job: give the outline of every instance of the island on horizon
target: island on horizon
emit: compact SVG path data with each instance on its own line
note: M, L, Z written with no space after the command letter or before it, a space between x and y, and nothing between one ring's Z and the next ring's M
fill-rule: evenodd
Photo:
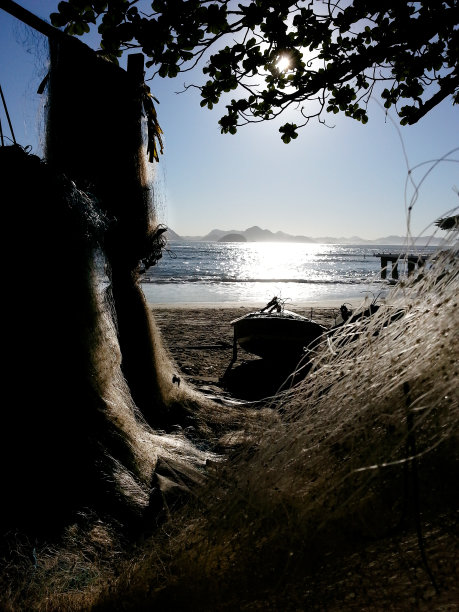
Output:
M230 233L224 235L218 239L218 242L247 242L247 240L245 236L244 236L240 233Z

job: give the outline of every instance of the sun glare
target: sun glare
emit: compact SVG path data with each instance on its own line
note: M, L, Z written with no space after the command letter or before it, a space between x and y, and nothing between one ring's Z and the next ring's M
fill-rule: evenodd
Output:
M316 259L317 252L321 247L316 244L292 243L260 243L248 243L246 247L237 251L240 257L237 262L238 272L241 278L259 280L284 281L288 279L304 279L304 265L307 260L311 265Z
M282 55L279 59L276 64L277 69L282 72L286 72L291 66L291 62L290 58L286 55Z

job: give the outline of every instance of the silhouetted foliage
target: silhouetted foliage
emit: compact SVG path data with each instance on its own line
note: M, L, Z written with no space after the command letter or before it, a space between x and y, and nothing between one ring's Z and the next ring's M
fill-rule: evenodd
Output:
M459 229L459 215L450 216L438 219L434 224L443 230L455 230Z
M89 24L99 24L102 52L115 61L125 49L140 48L149 59L147 66L162 77L175 77L201 63L206 83L187 85L199 89L202 97L201 106L212 107L233 90L238 90L238 96L226 104L226 113L219 121L222 133L235 133L239 125L273 119L291 106L298 108L300 123L286 123L279 129L286 144L298 136L298 130L314 117L324 123L324 113L343 113L364 123L368 122L367 105L372 94L381 97L386 108L395 107L402 124L414 124L449 95L457 104L459 91L458 57L459 53L459 9L457 0L424 0L420 2L393 0L311 0L242 0L238 3L227 0L153 0L150 15L143 12L143 3L126 0L69 0L59 4L59 12L51 15L52 23L73 35L83 35L90 30Z

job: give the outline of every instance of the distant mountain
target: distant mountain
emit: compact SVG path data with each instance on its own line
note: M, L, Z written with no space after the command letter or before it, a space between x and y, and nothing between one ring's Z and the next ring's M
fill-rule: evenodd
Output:
M297 236L290 235L280 231L274 233L269 230L261 228L256 226L249 228L243 232L239 232L246 237L247 241L254 242L293 242L312 243L316 241L309 237L296 235Z
M222 237L227 234L232 234L236 233L240 234L241 232L237 230L226 230L214 229L205 236L191 236L187 235L182 237L184 240L189 241L217 242Z
M280 231L274 233L269 230L260 228L256 225L245 230L234 230L236 229L226 230L214 229L205 236L187 236L182 238L189 240L194 240L216 242L226 235L231 234L237 234L243 236L247 242L298 242L313 243L317 241L305 236L293 236Z
M214 229L205 236L185 236L181 237L168 228L167 234L170 240L181 240L194 241L215 242L219 241L226 235L236 234L244 237L247 242L290 242L327 244L370 245L384 245L401 246L406 243L406 237L398 235L392 235L375 239L364 239L358 236L344 237L334 237L326 236L315 238L299 235L291 235L281 231L273 232L269 230L260 228L259 226L253 226L243 231L234 229L228 230ZM442 237L422 236L414 239L416 246L435 246L443 243Z
M243 234L243 232L237 230L231 229L233 230L227 230L213 229L212 231L205 236L201 238L204 241L217 241L225 235L230 234Z
M165 236L168 241L183 241L184 239L171 229L169 227L165 233Z
M242 234L236 233L229 233L231 234L226 234L219 238L218 242L247 242L247 240Z

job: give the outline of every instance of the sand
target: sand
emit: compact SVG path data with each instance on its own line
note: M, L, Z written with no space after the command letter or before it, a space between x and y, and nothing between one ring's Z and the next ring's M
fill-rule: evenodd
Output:
M201 391L211 396L217 395L246 400L257 400L274 394L283 384L297 364L285 363L285 356L279 356L277 363L269 363L245 351L239 347L237 360L232 367L224 381L222 379L231 361L233 353L233 329L230 323L233 319L260 308L260 304L205 304L149 305L162 334L164 342L177 368L177 375ZM339 303L328 303L321 305L315 303L293 308L289 308L328 327L332 326L339 318Z

